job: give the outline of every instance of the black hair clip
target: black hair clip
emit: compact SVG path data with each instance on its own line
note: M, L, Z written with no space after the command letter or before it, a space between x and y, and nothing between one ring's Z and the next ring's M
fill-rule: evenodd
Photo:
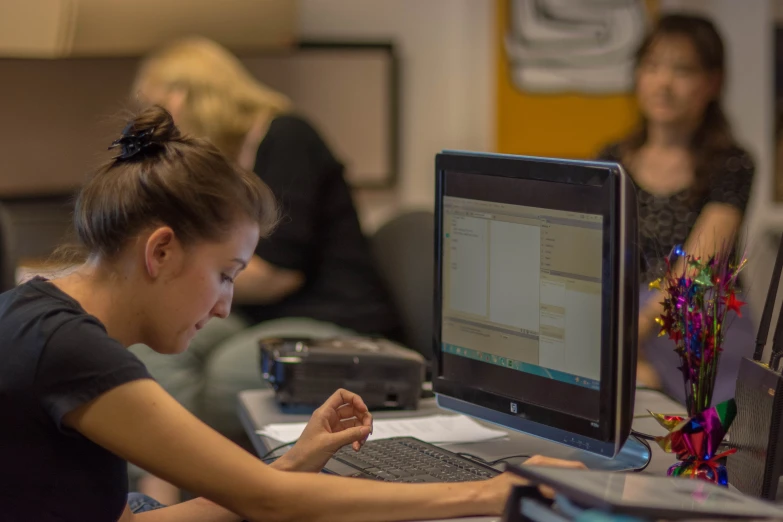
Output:
M114 141L108 149L110 150L117 147L121 147L121 153L114 157L116 159L129 159L148 147L156 143L150 139L154 130L153 128L138 133L134 132L133 123L130 123L123 129L121 137Z

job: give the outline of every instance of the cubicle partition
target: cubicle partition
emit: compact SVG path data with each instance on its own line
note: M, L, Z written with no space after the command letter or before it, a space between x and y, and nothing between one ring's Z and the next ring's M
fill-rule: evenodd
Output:
M0 58L0 197L60 193L77 187L88 172L110 156L106 148L121 127L121 122L131 108L131 86L140 58L108 58L22 59ZM241 60L261 81L291 97L298 112L310 119L321 132L338 157L346 164L348 180L357 188L389 188L396 179L398 160L398 67L393 45L389 43L303 43L291 50L240 53Z

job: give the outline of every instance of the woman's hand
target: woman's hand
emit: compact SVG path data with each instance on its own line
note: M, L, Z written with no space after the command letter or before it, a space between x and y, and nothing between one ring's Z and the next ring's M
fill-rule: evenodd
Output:
M320 472L336 450L350 443L354 450L358 452L372 431L372 415L359 395L340 388L324 404L315 411L296 444L277 461L281 463L281 468L296 471Z
M512 489L515 486L526 485L530 483L527 480L515 474L506 472L482 483L481 484L487 487L489 495L491 510L489 514L500 515L503 511ZM536 455L528 459L523 465L528 466L545 466L575 469L587 469L583 462L563 460ZM554 492L548 487L542 486L540 489L541 493L549 498L553 498Z

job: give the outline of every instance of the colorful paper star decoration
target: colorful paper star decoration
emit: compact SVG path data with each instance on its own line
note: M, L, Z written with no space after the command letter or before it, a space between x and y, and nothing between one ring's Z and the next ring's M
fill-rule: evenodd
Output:
M741 311L741 307L746 304L745 302L737 299L735 293L731 293L729 296L724 298L724 301L726 305L727 309L733 311L740 317L742 316Z
M739 272L746 266L746 258L736 259L731 248L718 250L714 255L705 260L689 254L678 244L665 259L666 269L664 276L649 284L650 289L660 291L663 296L662 306L663 312L656 320L659 334L668 336L673 342L681 363L680 370L685 378L686 399L689 415L693 416L709 408L712 398L719 359L723 344L727 315L733 313L741 317L741 309L746 303L737 298Z
M673 343L680 360L677 370L684 378L688 417L652 414L670 434L656 439L664 451L676 453L679 462L668 469L668 475L705 479L723 485L727 485L727 476L723 458L735 450L721 451L719 447L736 414L736 406L733 399L711 407L717 371L729 314L741 315L741 308L745 303L737 298L738 276L746 264L745 257L734 263L733 249L722 249L705 261L687 253L677 245L666 259L666 274L649 285L651 290L656 290L663 295L662 308L663 312L655 321L659 328L659 335L666 335Z

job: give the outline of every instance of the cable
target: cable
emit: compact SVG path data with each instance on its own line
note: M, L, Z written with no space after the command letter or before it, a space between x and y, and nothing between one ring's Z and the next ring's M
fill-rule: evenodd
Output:
M457 455L489 466L494 466L503 462L508 464L507 460L514 458L530 458L530 455L519 454L503 457L492 461L488 461L473 454L462 452L457 453ZM654 437L643 433L632 431L632 436L641 444L646 448L648 455L647 459L644 465L633 470L635 472L640 472L646 469L650 464L652 457L652 450L647 440L654 440Z
M634 436L638 439L643 439L647 441L655 441L657 437L641 432L632 429L630 434Z
M650 460L652 455L650 445L647 441L655 441L656 437L651 435L634 430L632 430L631 435L647 448L650 455ZM737 449L737 446L728 441L725 440L719 443L718 449L721 450ZM640 471L646 468L649 463L649 458L647 464L643 467L636 471Z
M508 463L507 460L514 458L530 458L530 455L524 455L522 454L506 456L492 461L488 461L482 458L472 454L463 452L458 452L460 453L455 453L459 456L473 460L481 464L492 466L496 465L502 462Z
M645 434L639 433L634 430L633 429L631 435L641 444L647 449L648 455L647 459L644 465L638 468L633 469L634 472L640 472L645 470L649 465L652 459L652 451L650 445L646 440L654 440L654 438L646 439L651 436Z
M457 455L464 458L465 458L478 462L485 465L488 465L488 462L482 458L472 454L464 452L459 452L455 454Z
M632 430L631 434L638 442L644 446L647 451L648 455L647 459L644 465L633 470L635 472L640 472L646 469L649 465L652 459L652 450L648 441L654 441L655 437L651 435ZM514 458L530 458L530 455L522 455L522 454L503 457L492 461L488 461L473 454L462 452L457 453L457 455L478 462L478 463L490 466L494 466L502 462L508 463L507 460Z
M260 458L263 461L269 460L272 455L277 451L283 448L294 445L297 441L298 439L291 442L286 443L275 447L270 450ZM273 457L276 458L278 457Z
M498 465L496 464L502 463L511 464L507 461L514 458L529 458L532 456L528 455L518 454L520 455L513 455L492 461L490 463L491 466Z

